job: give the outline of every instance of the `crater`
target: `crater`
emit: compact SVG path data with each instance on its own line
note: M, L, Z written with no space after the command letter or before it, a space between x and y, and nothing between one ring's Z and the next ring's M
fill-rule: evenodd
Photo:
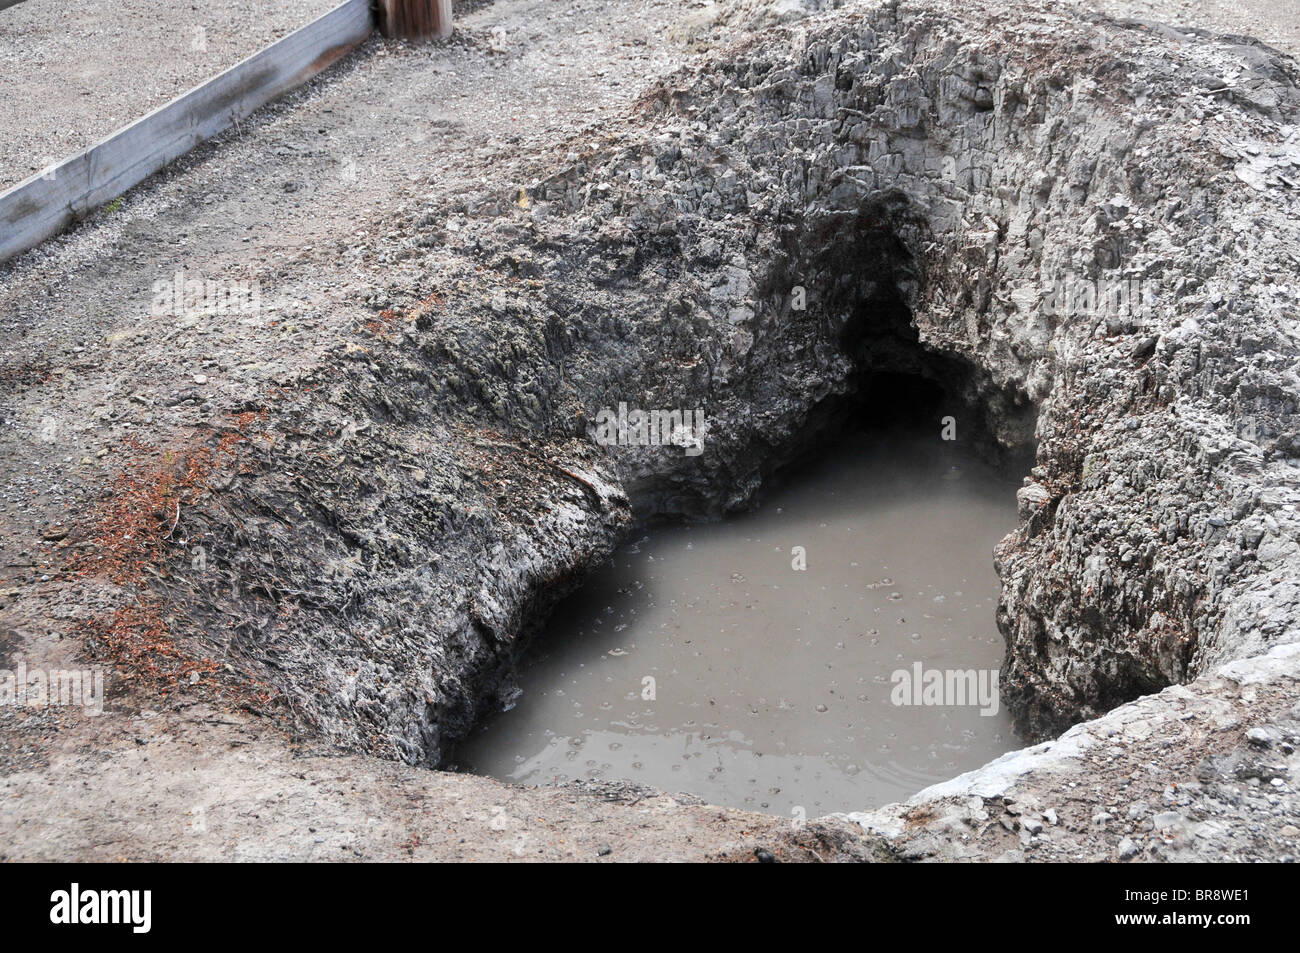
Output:
M1034 409L1025 395L994 387L975 366L923 346L907 302L920 281L916 260L894 228L907 219L908 202L896 196L866 204L853 216L814 217L801 226L766 282L773 299L786 287L790 320L833 342L841 361L821 400L799 408L799 425L747 430L748 445L707 428L691 454L666 444L646 449L632 427L607 449L624 470L636 524L627 541L556 612L525 656L493 693L505 706L457 748L453 760L460 769L527 784L616 779L743 808L812 816L898 801L1020 745L998 691L1004 644L995 624L999 589L993 547L1017 525L1016 490L1032 462Z
M606 719L641 717L638 675L672 692L674 657L606 642L581 602L563 608L583 638L536 637L554 607L612 559L590 585L630 625L685 600L694 563L656 579L647 557L717 537L736 567L704 584L731 614L708 665L752 650L749 678L761 679L802 636L821 640L804 662L846 653L885 610L872 588L840 616L793 617L761 636L741 625L749 599L805 601L895 577L904 600L979 598L983 620L963 633L994 653L950 665L992 667L1001 636L1000 699L1016 730L989 745L1046 739L1134 700L1295 639L1295 399L1285 265L1294 251L1295 221L1232 169L1273 188L1290 153L1265 143L1235 159L1187 137L1188 112L1209 108L1179 80L1222 46L1258 65L1215 106L1215 122L1246 142L1262 122L1295 126L1295 75L1266 52L1199 37L1153 56L1145 28L1027 12L997 45L946 8L915 17L865 3L794 29L782 27L668 80L642 99L629 124L536 165L535 177L488 194L433 199L398 230L418 261L369 300L363 338L330 351L315 391L292 393L276 412L290 433L250 444L220 505L187 513L187 527L207 541L208 586L191 592L206 639L229 630L227 601L239 605L237 634L208 651L280 690L293 719L330 743L436 767L507 697L533 644L571 678L580 663L615 680L590 690L583 711L632 702ZM999 512L971 532L998 602L990 620L972 569L952 570L942 585L900 571L903 548L852 553L831 535L805 544L792 537L826 523L861 533L874 503L858 498L856 516L779 526L776 501L856 458L864 470L884 464L853 441L879 441L900 427L917 497L898 507L931 543L943 538L920 497L954 443L971 478L927 490L931 500L975 484L983 466L999 472L995 497L966 499L969 510ZM816 680L799 704L819 733L879 754L847 700L901 661L864 653ZM656 736L726 738L748 758L774 737L737 726L754 717L718 678L690 701L728 714L656 721ZM621 407L703 414L702 449L599 439L601 415ZM967 763L940 726L872 800L929 778L930 757L955 771ZM786 747L888 777L889 764L805 739ZM607 737L604 750L577 754L573 776L622 771ZM748 701L761 711L791 694L765 681ZM812 812L849 795L812 788L798 797ZM684 624L659 646L700 652ZM541 748L483 769L507 776ZM959 557L958 547L916 545L915 554ZM884 469L851 495L900 480ZM807 572L789 569L794 546L806 546ZM582 737L556 717L556 739ZM639 555L620 548L649 534Z

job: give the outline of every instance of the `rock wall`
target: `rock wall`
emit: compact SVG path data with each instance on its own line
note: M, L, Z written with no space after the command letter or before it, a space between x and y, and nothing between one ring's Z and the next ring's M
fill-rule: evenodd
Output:
M1024 732L1043 736L1221 663L1297 639L1297 286L1297 72L1293 61L1265 48L1029 6L1011 19L989 2L856 3L764 31L649 93L625 127L576 144L573 153L510 189L416 211L398 228L427 264L425 279L370 300L356 331L304 385L277 397L236 478L204 508L208 581L187 594L209 650L274 686L296 719L336 743L432 765L510 685L510 669L537 619L641 517L709 518L746 504L769 475L830 432L878 372L931 376L953 393L961 434L1013 452L1037 445L1037 461L1020 494L1022 524L996 552L1004 589L997 620L1009 646L1003 690ZM618 407L704 409L709 426L699 456L675 447L600 447L594 439L596 413ZM1069 300L1073 288L1125 288L1119 308Z

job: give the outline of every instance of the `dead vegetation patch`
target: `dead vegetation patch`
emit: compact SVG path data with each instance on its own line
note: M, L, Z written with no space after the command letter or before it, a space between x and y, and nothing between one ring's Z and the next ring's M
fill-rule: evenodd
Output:
M215 673L220 666L210 658L193 658L183 650L172 635L163 613L163 604L156 600L143 600L135 604L121 606L108 617L97 617L77 623L76 634L84 640L88 653L112 663L119 677L131 687L142 689L150 695L164 699L181 687L198 684L203 677Z
M87 545L70 560L69 573L74 578L101 578L127 591L135 590L135 598L113 610L81 621L73 627L90 657L113 664L121 683L162 699L185 685L196 685L222 668L215 660L188 652L174 632L164 601L144 595L152 583L168 579L168 561L182 541L176 537L185 510L211 494L220 475L240 473L247 466L240 462L249 429L266 418L266 410L234 414L231 427L212 444L165 451L133 440L125 441L132 464L119 475L91 515L84 533Z

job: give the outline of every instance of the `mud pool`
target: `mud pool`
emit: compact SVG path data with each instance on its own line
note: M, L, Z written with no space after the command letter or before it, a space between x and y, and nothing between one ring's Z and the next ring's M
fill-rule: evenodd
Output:
M536 785L584 778L623 779L725 805L811 818L831 811L864 809L902 799L1019 746L1002 705L993 713L970 697L965 705L901 705L896 671L975 670L992 686L1004 649L994 621L998 589L991 552L998 539L1016 525L1014 482L940 436L857 434L764 499L757 509L721 523L654 529L624 548L558 609L518 675L520 691L511 708L487 719L458 749L459 769Z

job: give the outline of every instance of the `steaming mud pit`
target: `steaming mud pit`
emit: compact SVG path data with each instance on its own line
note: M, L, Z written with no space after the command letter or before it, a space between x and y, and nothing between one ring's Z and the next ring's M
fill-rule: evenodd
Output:
M1018 744L995 690L1003 646L994 621L998 585L990 553L1000 537L1015 525L1014 486L972 455L940 440L937 424L933 435L857 433L796 480L769 495L757 510L721 524L655 529L621 550L558 610L520 677L522 692L513 708L488 719L456 752L461 768L511 781L537 783L591 778L628 779L659 790L688 792L714 803L812 817L854 805L883 805L988 761ZM921 670L975 670L984 704L932 707L894 705L895 671L913 672Z

